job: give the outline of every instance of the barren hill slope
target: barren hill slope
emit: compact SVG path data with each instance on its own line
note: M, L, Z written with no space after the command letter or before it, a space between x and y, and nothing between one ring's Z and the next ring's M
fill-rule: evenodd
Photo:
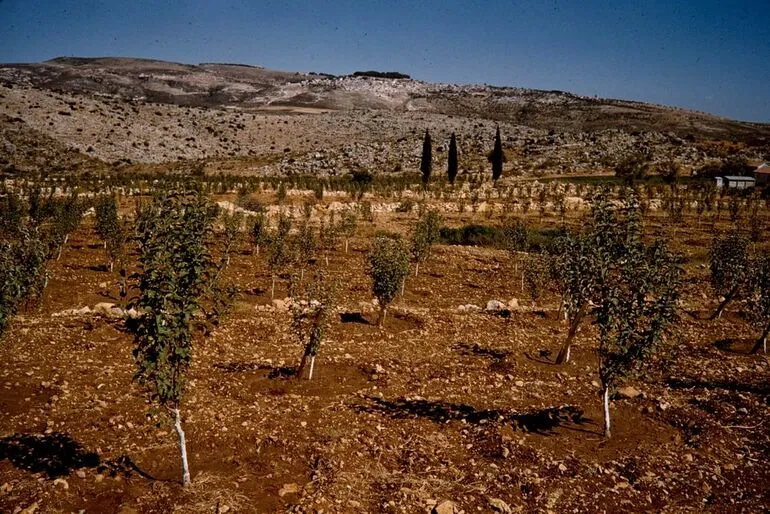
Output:
M636 102L582 97L563 92L471 85L434 84L413 80L285 72L234 64L184 64L132 58L59 58L39 64L0 64L0 114L15 121L17 131L22 129L107 163L122 161L157 163L191 159L251 159L240 171L339 173L362 166L385 172L409 167L419 155L419 135L427 128L440 140L457 131L466 170L471 172L483 159L494 125L500 124L506 135L506 151L517 160L510 165L519 170L571 171L601 169L622 153L641 146L655 147L663 157L675 157L688 167L720 155L702 146L704 141L720 140L738 143L736 148L763 155L770 144L770 125L740 122L696 112ZM5 162L27 167L9 151Z

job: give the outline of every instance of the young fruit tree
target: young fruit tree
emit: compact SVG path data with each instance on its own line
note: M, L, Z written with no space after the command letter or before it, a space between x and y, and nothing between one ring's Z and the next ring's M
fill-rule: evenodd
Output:
M145 389L150 399L169 414L177 433L183 473L182 478L184 486L190 483L185 437L180 410L186 383L186 374L193 356L193 322L201 313L200 303L213 267L209 247L216 210L201 194L171 193L158 197L141 211L137 224L137 236L139 247L139 271L133 276L138 295L132 306L139 312L138 317L125 321L134 334L134 355L137 367L135 378Z
M441 216L436 211L430 210L424 210L410 232L410 253L412 261L415 263L415 277L418 274L420 263L425 262L429 256L433 245L438 241L442 222Z
M432 148L431 137L428 130L426 129L423 143L420 167L420 169L422 176L422 182L425 187L429 182L432 169Z
M51 250L51 257L55 252L57 261L61 258L62 250L67 243L70 235L79 225L82 219L83 206L74 191L70 196L64 199L52 200L51 207L51 213L52 219L49 229L48 238L50 242Z
M339 227L340 232L344 240L344 252L348 254L349 241L354 235L356 230L358 218L356 213L352 210L346 210L342 215Z
M291 261L291 251L289 237L291 229L291 219L281 211L278 218L276 229L267 236L268 248L268 263L271 273L271 299L275 299L275 285L278 276Z
M4 332L11 318L23 304L30 299L39 297L45 288L46 276L45 264L47 255L47 247L40 239L36 229L20 225L16 230L13 237L0 241L0 337Z
M308 374L308 380L312 380L314 369L315 360L334 311L335 301L336 283L330 283L328 277L319 270L311 282L301 291L291 295L294 299L292 306L292 328L300 343L303 347L303 354L296 372L296 377L301 379L308 360L310 360L310 366Z
M301 285L304 279L305 271L310 264L314 261L316 249L318 245L315 232L307 219L303 219L299 224L296 232L290 241L291 251L294 256L294 260L300 269L300 276L299 280Z
M553 276L553 257L546 253L534 254L527 253L523 263L523 278L526 290L532 301L533 308L551 283Z
M268 239L267 228L267 215L263 212L258 212L254 217L250 230L251 242L254 247L256 255L259 256L261 245L265 243Z
M236 251L241 240L244 220L243 214L234 211L232 212L223 211L220 216L222 235L221 255L220 260L222 261L219 268L223 269L229 266L232 253Z
M594 310L599 332L599 373L602 386L605 437L611 437L609 401L613 390L627 377L640 370L645 360L663 338L668 326L675 318L681 277L680 259L661 242L648 246L643 241L643 235L633 216L625 221L626 235L622 250L601 263L596 297L598 305Z
M319 228L319 242L324 255L325 264L328 268L329 262L329 253L335 249L339 243L341 229L335 218L335 211L331 211L327 221L327 218L322 218Z
M393 301L408 272L409 264L409 252L401 238L378 237L373 240L372 248L367 256L366 267L367 274L371 277L373 294L377 298L380 308L377 325L382 326L386 317L388 305Z
M107 252L108 262L108 270L112 273L115 262L120 261L123 254L123 250L128 236L126 229L118 214L118 205L116 199L111 196L104 196L99 199L95 209L96 217L96 231L104 243L104 247Z
M581 322L595 298L599 273L606 265L606 261L616 256L621 249L619 242L623 234L619 231L620 223L615 208L604 193L599 193L592 200L590 217L584 222L585 230L581 233L567 232L556 240L553 264L553 271L557 285L562 297L561 305L565 312L569 327L567 337L556 358L556 364L567 364L570 359L571 345Z
M500 229L501 246L508 252L511 257L514 264L514 271L518 272L520 265L521 253L527 251L529 246L529 235L523 223L518 219L505 218ZM522 293L524 290L525 283L524 271L522 269L521 283Z
M761 348L765 354L767 349L767 339L770 332L770 256L766 255L762 255L753 260L752 267L751 279L749 283L747 298L748 309L753 323L761 332L758 340L752 349L752 353L758 353Z
M713 290L720 302L717 308L710 318L712 320L721 317L722 313L729 302L739 296L746 283L749 276L749 263L748 240L735 229L724 236L715 235L709 253L710 281Z

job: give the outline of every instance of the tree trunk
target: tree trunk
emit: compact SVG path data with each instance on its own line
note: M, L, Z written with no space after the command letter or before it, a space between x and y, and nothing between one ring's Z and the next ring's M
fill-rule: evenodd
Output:
M314 369L315 356L311 356L310 362L310 366L308 380L312 380L313 373Z
M571 342L575 336L579 325L585 313L586 304L584 302L571 322L567 337L557 356L555 363L558 364L565 364L569 362L571 346Z
M610 418L609 403L609 386L605 385L604 387L603 396L604 423L604 433L605 437L609 439L611 436Z
M416 262L415 265L415 271L414 276L416 277L418 275L419 267L419 262ZM403 291L402 294L403 296Z
M274 299L275 291L275 285L276 279L275 275L272 276L271 291L271 300Z
M349 242L347 238L345 240L344 247L344 251L347 255L348 251L348 244Z
M403 297L405 293L405 279L406 281L405 277L402 281L401 290L401 296L403 299Z
M179 438L179 447L182 463L183 476L182 479L183 485L186 486L190 484L190 474L187 455L185 435L182 428L180 412L178 407L173 409L175 420L175 428Z
M709 319L712 320L717 319L721 317L722 313L726 306L734 297L738 290L738 286L736 286L730 291L729 291L725 298L719 305L716 310Z
M763 353L767 353L767 338L770 333L770 322L752 349L751 353L754 354L759 352L760 348L763 348Z
M295 376L297 379L301 379L307 360L308 354L307 352L303 352L303 354L299 365L296 372Z
M387 308L386 306L382 306L380 310L380 314L379 314L377 322L377 326L381 327L383 324L385 320L387 313Z
M329 253L325 254L325 262L327 268L329 265L329 261L328 254Z

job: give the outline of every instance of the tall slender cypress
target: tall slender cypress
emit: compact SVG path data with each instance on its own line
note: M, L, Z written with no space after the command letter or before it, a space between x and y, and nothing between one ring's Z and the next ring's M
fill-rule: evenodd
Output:
M492 165L492 177L495 182L502 176L503 168L503 164L505 160L504 152L503 154L499 125L496 132L494 147L488 158Z
M423 145L420 169L422 173L422 180L423 184L427 185L430 179L432 167L432 151L431 138L428 130L426 129Z
M447 168L448 179L450 184L454 184L457 175L458 169L458 165L457 146L455 133L453 132L450 140L448 153Z

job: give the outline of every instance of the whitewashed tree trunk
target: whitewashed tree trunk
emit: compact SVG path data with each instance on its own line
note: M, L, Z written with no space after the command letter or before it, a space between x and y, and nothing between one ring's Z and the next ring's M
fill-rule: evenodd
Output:
M274 299L275 295L275 284L276 280L275 276L272 277L271 290L271 300Z
M349 243L348 239L345 239L344 249L345 253L348 253L348 243Z
M314 368L315 356L311 356L310 366L308 380L312 380Z
M190 474L187 455L185 434L184 433L181 422L181 415L178 407L173 409L173 411L175 418L175 428L179 438L179 448L182 462L183 474L183 485L186 486L190 484Z
M611 436L610 415L609 406L609 387L605 385L603 393L604 424L604 433L605 437L609 439Z

